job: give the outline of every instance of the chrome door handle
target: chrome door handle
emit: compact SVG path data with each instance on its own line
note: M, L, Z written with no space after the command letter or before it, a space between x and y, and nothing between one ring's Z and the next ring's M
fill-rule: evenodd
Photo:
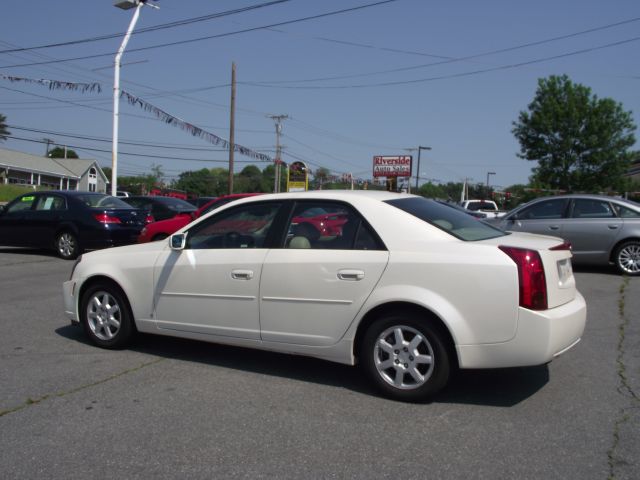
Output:
M361 280L365 278L365 272L361 270L340 270L337 275L340 280L353 281L357 281Z
M250 280L252 279L254 274L253 271L249 270L234 270L231 272L231 276L233 279L240 280Z

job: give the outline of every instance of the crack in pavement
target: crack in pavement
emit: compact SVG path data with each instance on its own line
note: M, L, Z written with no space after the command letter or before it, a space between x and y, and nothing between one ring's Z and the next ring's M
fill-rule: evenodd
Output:
M616 356L617 373L619 380L617 390L620 395L630 400L631 405L621 408L614 425L612 446L607 452L609 471L608 480L616 480L616 464L624 463L624 459L616 459L616 452L620 444L620 433L621 429L631 418L629 411L640 407L640 397L630 384L627 375L627 368L624 360L626 332L630 322L630 318L626 315L625 306L626 293L630 280L629 276L625 276L619 289L618 308L618 314L620 321L618 328L617 358Z
M42 396L34 399L29 398L22 404L10 409L0 410L0 418L8 414L15 413L40 403L48 399L64 397L92 387L105 383L123 376L137 371L165 360L167 358L158 358L154 360L120 372L100 380L74 388L70 390L48 394Z

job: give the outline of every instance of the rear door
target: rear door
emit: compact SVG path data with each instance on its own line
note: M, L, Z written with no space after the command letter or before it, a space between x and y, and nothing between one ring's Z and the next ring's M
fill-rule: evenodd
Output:
M54 241L54 236L57 231L57 227L64 219L67 208L67 204L65 198L59 194L47 193L42 193L38 197L33 208L25 213L25 220L30 224L33 237L34 245L45 248L52 246Z
M610 250L615 244L623 226L623 220L617 215L609 201L602 199L578 198L573 199L569 217L566 221L563 230L563 238L572 244L574 261L579 262L595 262L600 263L608 260Z
M260 287L260 316L261 336L264 341L303 345L324 346L335 344L343 335L374 288L386 267L389 255L373 230L356 211L347 205L334 202L308 201L297 203L291 216L282 248L271 249L265 258ZM296 221L301 218L308 218L314 209L322 209L338 214L347 221L333 231L323 230L322 225Z

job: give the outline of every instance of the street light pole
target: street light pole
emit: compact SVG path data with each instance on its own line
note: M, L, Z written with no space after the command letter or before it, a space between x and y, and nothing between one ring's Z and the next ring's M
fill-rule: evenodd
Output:
M416 175L416 184L415 188L416 190L416 194L418 193L419 185L420 171L420 167L421 151L424 150L431 150L431 147L419 146L418 147L418 159Z
M141 8L145 5L146 0L119 0L113 5L124 10L136 8L126 33L116 55L114 63L114 82L113 113L113 129L112 152L112 165L111 194L116 197L117 191L118 159L118 141L119 119L120 76L121 58L128 43L139 17Z
M496 172L487 172L487 178L486 182L487 192L489 188L489 181L490 175L496 175Z

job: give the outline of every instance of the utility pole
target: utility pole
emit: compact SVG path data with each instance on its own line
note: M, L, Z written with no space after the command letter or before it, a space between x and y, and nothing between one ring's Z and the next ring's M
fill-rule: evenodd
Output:
M418 146L418 159L417 163L416 180L416 194L418 193L419 189L420 171L420 167L421 151L424 150L431 150L431 147L423 146Z
M228 193L233 194L234 168L234 151L235 147L234 142L235 120L235 111L236 89L236 66L235 62L232 62L231 85L231 96L230 119L229 151L229 170Z
M48 157L50 149L50 145L55 142L51 139L47 138L43 138L43 141L46 142L46 151L45 156Z
M287 115L269 115L268 117L275 121L276 141L276 150L274 182L274 193L278 193L280 191L281 175L281 151L280 136L282 131L282 127L281 122L289 117Z

